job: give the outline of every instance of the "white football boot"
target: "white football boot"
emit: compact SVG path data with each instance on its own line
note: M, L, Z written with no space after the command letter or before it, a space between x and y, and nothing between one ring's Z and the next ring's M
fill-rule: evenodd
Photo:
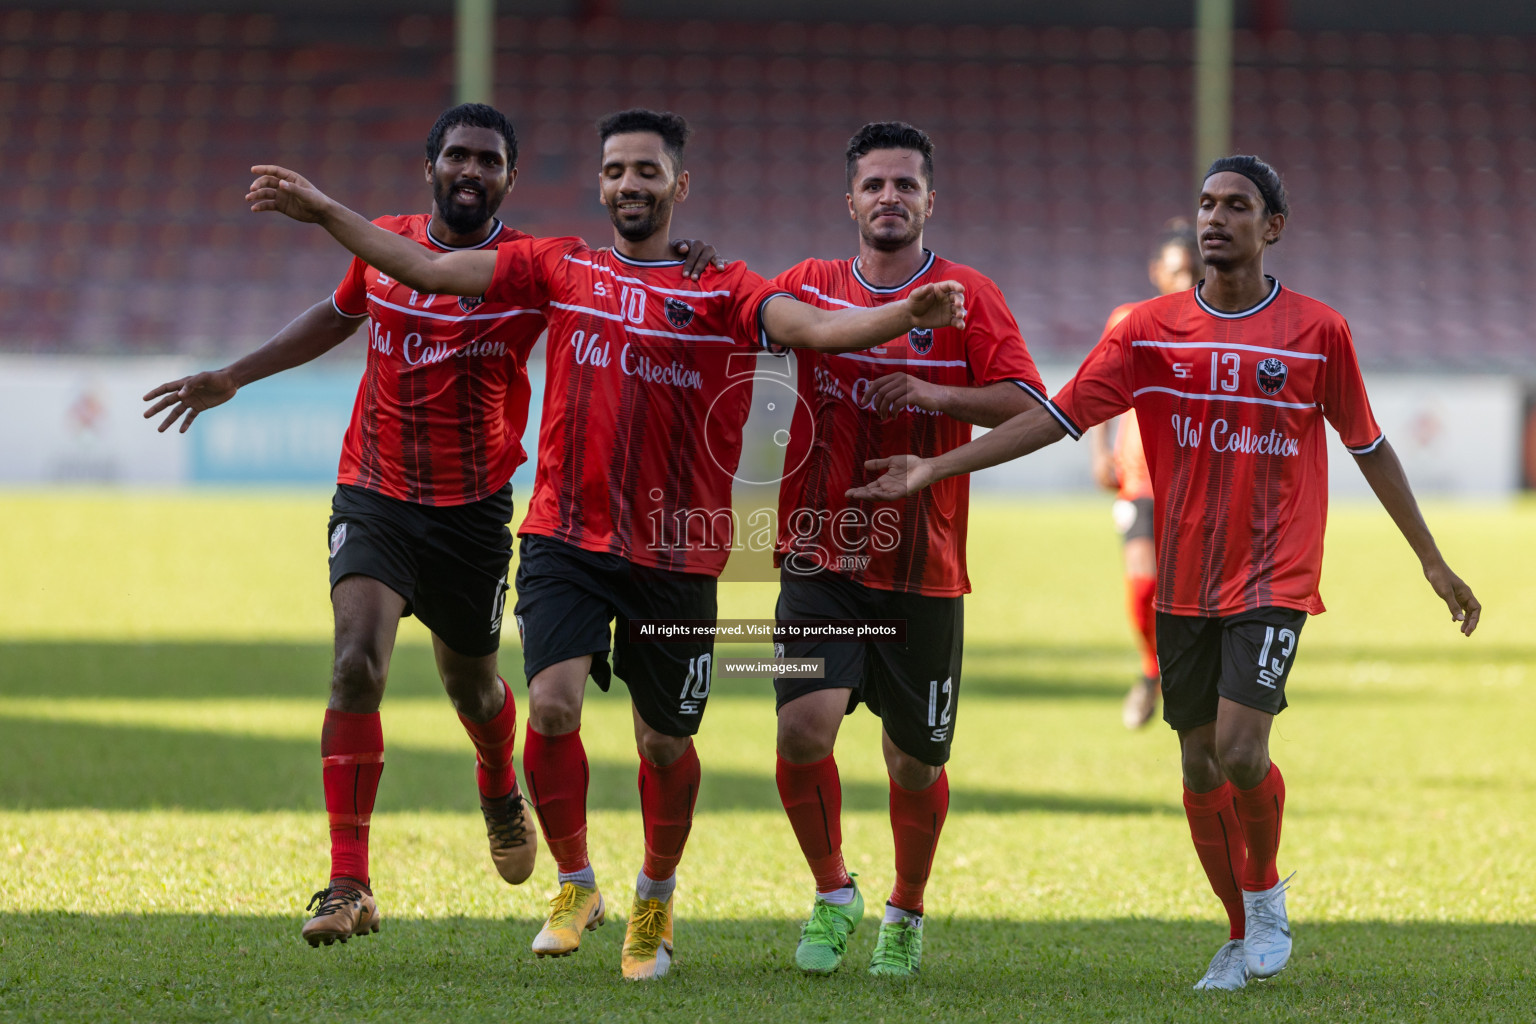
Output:
M1193 986L1195 990L1239 990L1245 988L1247 977L1247 970L1244 960L1244 940L1230 940L1219 949L1211 961L1204 976Z
M1285 897L1292 874L1269 889L1258 892L1243 891L1245 911L1245 925L1244 958L1249 975L1257 979L1270 978L1286 968L1292 951L1292 937L1285 904Z

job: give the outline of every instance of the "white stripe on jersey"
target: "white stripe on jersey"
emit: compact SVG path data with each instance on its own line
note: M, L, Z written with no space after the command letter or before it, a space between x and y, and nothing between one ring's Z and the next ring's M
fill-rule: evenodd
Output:
M1284 357L1293 357L1306 360L1327 361L1325 354L1286 350L1240 344L1208 342L1171 342L1144 340L1131 341L1133 347L1140 347L1174 349L1182 348L1197 349L1212 349L1246 351Z
M952 360L946 361L930 360L914 357L889 357L885 358L851 353L835 353L838 357L857 361L881 364L904 365L915 365L939 367L965 367L969 364L964 360Z
M654 285L640 279L621 274L609 267L566 254L563 259L607 274L619 281L638 285L656 293L684 297L728 297L732 294L730 290L669 289ZM669 262L654 265L661 266L675 265Z
M1316 408L1316 403L1291 403L1259 398L1232 395L1187 393L1160 386L1149 386L1133 391L1133 398L1149 393L1163 393L1187 399L1207 401L1225 401L1238 403L1263 405L1282 408L1299 409Z
M651 329L646 329L626 324L624 329L629 332L642 335L668 338L687 341L716 342L716 343L737 344L736 339L725 336L694 334L684 334Z
M590 314L598 317L623 323L623 315L589 307L563 303L551 300L548 304L554 307L570 311Z
M628 332L642 335L669 338L680 340L737 344L736 339L724 336L697 334L684 334L638 327L624 323L624 329ZM593 315L608 320L623 323L622 315L588 307L557 302L552 300L548 305L565 310Z
M435 313L422 309L397 305L381 299L369 293L369 301L385 308L411 315L443 321L456 322L498 320L520 315L541 313L538 308L519 308L496 313L451 315Z
M847 308L857 308L853 303L831 296L808 284L802 284L801 289L814 295L826 302Z

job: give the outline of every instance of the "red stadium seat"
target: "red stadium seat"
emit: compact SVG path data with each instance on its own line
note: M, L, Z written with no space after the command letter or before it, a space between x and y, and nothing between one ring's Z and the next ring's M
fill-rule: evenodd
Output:
M739 252L775 268L818 248L833 256L851 252L852 236L841 214L841 146L864 120L901 116L935 133L941 203L932 238L959 258L973 259L1008 288L1040 356L1078 354L1123 292L1140 291L1144 236L1188 204L1191 33L1161 30L657 21L505 17L498 21L498 97L524 134L525 173L507 211L514 221L557 230L605 231L585 177L571 177L594 153L593 118L638 101L679 109L695 123L695 194L685 214L689 228L728 237L771 196L777 217ZM294 45L272 15L7 11L0 15L0 148L30 178L47 177L65 151L73 191L55 262L76 260L78 230L109 247L97 271L110 282L89 303L41 302L26 325L60 349L95 345L106 330L128 345L168 348L235 331L230 345L258 340L340 271L333 245L278 221L248 217L237 199L253 159L289 159L353 192L348 199L376 214L420 209L425 197L413 173L427 124L451 99L451 17L421 14L387 22L382 32L338 34L322 45ZM1529 39L1239 32L1237 90L1246 98L1235 145L1273 159L1287 176L1295 207L1291 232L1274 265L1293 285L1345 304L1368 359L1425 358L1443 348L1536 364L1525 326L1536 312L1522 285L1536 274L1536 41ZM16 192L18 215L0 230L0 256L40 245L40 194ZM1438 290L1451 282L1476 301L1450 318L1421 298L1429 278ZM151 289L156 299L131 309L114 307L118 277ZM79 111L91 148L79 153L59 117ZM1483 241L1465 254L1432 240L1469 231ZM26 267L31 288L59 266ZM0 344L15 346L22 327L10 321Z

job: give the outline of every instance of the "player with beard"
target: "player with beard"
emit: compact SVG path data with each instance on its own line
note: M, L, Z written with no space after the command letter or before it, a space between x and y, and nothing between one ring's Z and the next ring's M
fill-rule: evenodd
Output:
M367 362L343 446L330 524L330 577L335 629L335 656L321 743L323 782L331 839L331 880L313 898L302 934L313 946L378 931L380 915L371 887L368 851L371 813L384 762L379 712L399 619L413 613L430 629L440 678L476 750L476 779L493 862L504 880L515 885L531 875L537 847L512 766L516 703L497 671L497 653L511 549L512 473L526 458L521 442L531 396L525 358L546 324L543 312L524 303L471 301L419 292L354 259L340 286L257 350L226 367L163 384L149 392L146 418L171 410L159 427L188 429L201 412L228 401L247 384L313 360L368 325ZM433 195L432 214L381 217L374 223L425 252L494 251L528 236L505 225L495 215L515 183L518 146L514 128L501 113L486 105L466 104L442 113L427 136L425 176ZM714 252L695 243L693 273Z
M586 848L586 760L579 731L586 677L606 688L613 673L626 682L632 701L646 852L620 958L624 978L639 980L666 975L672 959L675 873L689 831L701 773L693 742L710 690L713 641L634 643L629 623L655 618L716 619L716 582L732 546L731 483L740 455L751 389L729 386L765 345L850 349L872 346L909 330L964 324L963 285L938 281L877 309L830 312L793 300L737 262L692 282L665 242L675 205L687 199L690 182L681 160L689 126L676 114L630 109L600 121L599 197L614 224L613 250L596 250L573 238L523 239L494 251L431 253L371 224L327 198L293 171L263 165L248 197L255 211L278 210L295 219L320 223L357 256L425 293L478 296L544 310L549 320L548 373L534 496L521 529L517 614L531 696L523 765L530 796L559 869L560 890L532 949L543 956L575 953L584 931L602 924L606 910Z
M1113 509L1114 522L1122 538L1128 614L1142 655L1141 678L1131 687L1122 704L1122 722L1129 730L1144 727L1154 715L1161 692L1156 648L1154 603L1156 560L1153 536L1153 491L1134 410L1129 410L1116 419L1112 446L1109 423L1088 431L1094 476L1099 485L1118 494ZM1169 222L1148 264L1148 277L1161 296L1192 288L1201 270L1198 242L1190 223L1182 218ZM1111 312L1103 332L1107 334L1140 302L1122 304Z
M845 149L849 213L859 232L858 256L849 260L807 260L775 278L776 287L829 309L880 308L937 279L954 279L966 286L967 320L964 326L906 332L867 352L797 354L799 395L781 486L777 554L782 586L776 612L779 621L905 620L906 636L900 644L789 640L778 646L781 657L824 659L824 679L777 678L778 731L776 779L781 799L815 881L813 906L794 955L798 968L821 975L837 969L864 910L863 897L844 865L841 843L841 787L833 750L843 718L863 702L882 719L882 749L888 772L896 876L868 972L903 977L918 972L922 951L924 891L950 801L946 771L957 713L963 642L963 594L970 590L965 557L969 480L961 477L909 497L896 509L848 499L844 493L862 478L865 460L911 451L933 457L969 441L973 424L992 427L1047 400L1043 383L999 288L983 274L925 249L922 234L934 207L932 141L906 122L867 123Z
M1197 230L1206 272L1197 288L1141 303L1103 338L1050 406L1024 413L969 444L931 460L909 455L869 461L868 468L886 473L852 494L868 499L897 500L946 478L1016 458L1135 408L1156 494L1157 638L1167 720L1180 739L1186 815L1199 859L1229 918L1230 935L1195 988L1232 990L1282 971L1291 956L1292 936L1276 864L1285 798L1285 785L1268 752L1273 717L1286 707L1285 688L1306 617L1324 610L1318 591L1328 492L1324 420L1335 428L1465 636L1474 633L1482 609L1469 587L1449 569L1420 513L1402 467L1373 418L1347 324L1337 311L1287 289L1263 273L1263 251L1280 239L1289 211L1279 174L1255 156L1232 156L1212 163L1199 196Z

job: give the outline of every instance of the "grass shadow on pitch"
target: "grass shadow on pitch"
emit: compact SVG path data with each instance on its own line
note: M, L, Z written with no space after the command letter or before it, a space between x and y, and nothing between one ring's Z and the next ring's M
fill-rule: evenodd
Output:
M177 808L186 810L317 811L321 809L317 739L303 741L218 732L56 721L24 717L0 717L0 808L22 810L77 808L124 810ZM462 755L398 745L389 749L376 811L442 811L472 813L479 807L473 783L473 753L466 739ZM1150 801L955 786L953 806L977 813L1026 812L1121 815L1172 813L1173 807ZM781 807L770 764L760 773L706 768L699 803L700 811L777 810ZM636 763L598 760L592 762L588 806L601 810L637 810ZM889 800L886 784L849 780L844 783L844 807L851 811L884 811Z
M930 914L921 979L908 986L877 982L862 972L875 939L874 916L853 934L844 968L828 978L807 978L791 966L798 921L788 916L699 921L679 902L676 966L664 983L635 986L620 981L616 967L623 930L616 921L586 937L579 955L558 961L537 961L526 947L538 921L453 917L395 919L386 888L379 893L385 920L381 933L330 948L310 949L297 936L299 917L163 914L93 916L61 913L0 915L0 1016L9 1021L97 1020L505 1020L510 1007L558 1007L561 1019L667 1022L747 1016L756 1021L843 1020L945 1020L1020 1019L1043 1021L1117 1020L1478 1021L1528 1019L1536 939L1527 925L1368 922L1301 925L1293 965L1279 978L1239 993L1195 993L1189 987L1223 936L1216 923L1138 919L1026 922L992 919L953 921Z

